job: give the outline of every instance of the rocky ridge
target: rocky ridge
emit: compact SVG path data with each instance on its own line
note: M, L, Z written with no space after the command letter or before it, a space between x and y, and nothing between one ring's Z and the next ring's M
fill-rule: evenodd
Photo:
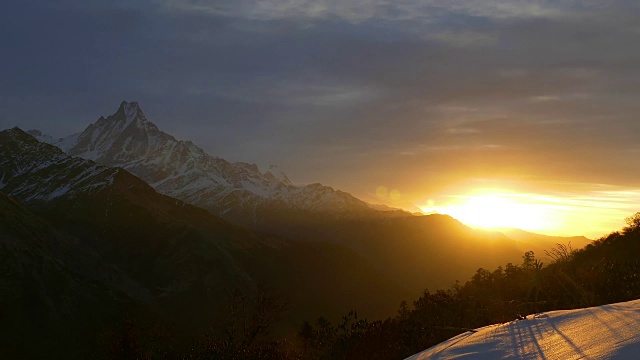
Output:
M278 167L272 165L267 171L263 172L255 165L242 162L231 163L221 158L210 155L189 141L182 141L162 131L154 124L148 120L137 102L122 102L115 114L101 118L81 132L58 140L34 131L39 140L51 143L71 155L95 161L101 165L124 168L145 181L158 191L164 194L203 208L241 225L255 226L264 221L261 214L281 211L285 213L298 212L341 218L362 214L375 214L383 212L371 208L368 204L347 193L319 184L295 186Z

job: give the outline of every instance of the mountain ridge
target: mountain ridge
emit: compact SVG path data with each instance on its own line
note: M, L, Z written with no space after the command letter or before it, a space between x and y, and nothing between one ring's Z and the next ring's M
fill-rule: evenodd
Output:
M27 209L66 237L77 239L72 247L98 254L110 266L125 274L139 289L129 294L138 306L152 311L167 322L176 323L185 334L203 332L224 315L226 297L235 287L249 293L262 283L296 301L288 325L318 314L337 316L353 307L377 317L389 313L407 293L401 286L376 269L367 261L349 249L332 244L296 241L235 226L205 210L159 193L145 182L121 168L108 168L86 159L70 157L54 146L40 142L20 129L0 130L0 178L3 182L1 191L10 195L4 202L23 202ZM29 231L23 231L19 237L36 243L48 240L41 236L31 239ZM5 223L0 210L0 231ZM141 300L138 292L148 296ZM64 187L66 192L58 192L59 187ZM4 283L0 273L0 286Z
M107 117L102 116L82 132L54 141L49 137L41 135L40 140L53 144L70 155L92 160L106 166L124 168L144 180L159 192L204 208L237 224L259 228L265 213L299 211L333 217L356 216L360 214L401 214L397 211L381 211L347 193L317 183L303 186L294 185L282 170L272 165L263 174L256 165L242 162L231 163L221 158L210 155L190 141L182 141L162 131L147 119L138 103L123 101L115 113ZM291 213L283 216L290 217Z

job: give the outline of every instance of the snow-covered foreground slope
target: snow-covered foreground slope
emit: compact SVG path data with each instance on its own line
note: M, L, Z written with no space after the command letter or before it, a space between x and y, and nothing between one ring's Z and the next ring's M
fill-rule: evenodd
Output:
M406 359L416 360L437 359L508 359L640 359L640 300L584 309L556 311L539 314L534 318L530 315L526 320L518 320L503 324L489 326L464 333Z

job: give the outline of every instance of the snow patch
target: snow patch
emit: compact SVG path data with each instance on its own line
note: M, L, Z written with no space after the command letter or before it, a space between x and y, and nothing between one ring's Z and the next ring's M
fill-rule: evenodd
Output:
M47 200L51 200L62 196L69 192L70 188L71 187L65 186L63 186L50 193L46 195Z
M270 165L268 170L264 173L265 177L274 179L274 180L282 183L289 186L293 184L291 182L287 176L278 166L274 165Z

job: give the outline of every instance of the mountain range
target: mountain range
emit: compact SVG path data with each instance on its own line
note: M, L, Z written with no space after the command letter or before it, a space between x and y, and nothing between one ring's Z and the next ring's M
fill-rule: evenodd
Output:
M47 294L57 292L63 297L75 297L63 276L56 276L47 283L38 279L51 275L49 270L35 278L16 280L12 276L29 270L23 263L33 264L28 251L16 253L10 249L24 243L58 251L43 256L70 269L85 269L89 266L108 269L117 274L103 277L115 279L103 285L106 294L119 293L122 300L108 296L91 296L96 302L86 304L83 308L109 308L122 309L140 306L183 329L185 334L201 332L224 315L226 296L235 289L251 292L264 284L292 301L290 322L295 323L318 314L338 315L354 307L377 316L392 311L407 292L352 251L327 243L299 242L238 227L202 209L159 193L126 170L101 166L90 160L67 156L59 148L40 142L18 128L0 132L0 179L5 203L12 204L3 213L0 234L8 247L1 255L13 258L5 266L0 282L8 285L6 295L20 293L22 284L36 284L43 292L2 299L7 308L23 306L20 300L31 296L37 301L51 303ZM16 319L39 328L42 322L18 315ZM85 254L72 257L63 256L66 248L77 249L76 253ZM78 339L69 336L65 345L71 348ZM81 337L77 334L63 323L57 327ZM94 337L83 344L95 344L95 332L87 332ZM108 313L99 312L103 323L109 319ZM94 283L82 283L79 287L91 289ZM44 231L32 224L45 223ZM13 342L6 349L25 344ZM13 353L23 353L25 348L19 347ZM43 320L55 315L47 314ZM66 277L78 276L64 273ZM65 247L57 246L64 241Z
M186 334L196 333L225 317L225 303L233 288L249 293L265 285L290 300L290 310L285 320L291 330L303 320L325 315L333 318L353 308L372 318L381 318L394 311L400 301L418 295L427 287L449 287L455 280L469 278L477 269L522 260L521 242L499 233L474 230L444 215L417 216L400 210L375 208L347 193L319 184L297 186L274 166L262 173L256 165L230 162L207 154L191 142L174 139L148 120L136 102L123 102L114 115L100 118L81 132L57 140L36 130L9 129L0 132L0 233L4 271L0 276L3 309L19 309L6 316L17 326L38 327L74 335L43 341L41 349L53 349L58 341L60 353L87 356L101 329L128 314L148 314L174 324ZM5 347L13 355L35 350L27 346L29 335ZM88 309L105 309L94 313L93 328L74 326ZM28 316L24 299L32 299L42 311L37 318ZM54 322L65 308L70 322ZM73 348L80 337L84 346Z
M285 174L274 166L263 174L256 165L242 162L232 163L206 153L190 141L182 141L162 131L148 119L137 102L121 102L114 114L99 119L82 131L59 139L55 139L36 130L29 131L38 139L56 146L71 156L92 160L106 167L121 167L143 180L160 193L205 209L236 225L297 240L327 242L346 247L367 259L382 272L394 274L395 278L402 279L402 285L417 295L426 286L447 286L457 279L464 278L482 266L492 266L499 260L519 261L522 251L516 242L502 234L470 230L450 217L430 216L416 216L402 210L372 206L347 193L319 184L300 186L294 185ZM453 262L459 266L446 265L453 270L443 277L434 278L429 274L441 267L444 257L436 255L439 249L446 254L457 254ZM389 253L403 254L404 261L400 261ZM454 238L474 238L474 241L453 241Z
M161 193L203 208L236 224L259 229L274 230L270 224L274 213L285 219L292 217L302 218L310 214L333 217L348 217L377 214L368 204L347 193L317 184L295 186L280 169L273 165L264 173L256 165L242 162L232 163L206 153L190 141L181 141L162 131L154 124L148 120L137 102L122 102L117 111L112 115L100 118L81 132L59 139L54 139L37 131L32 131L39 139L57 146L69 155L91 160L105 166L123 168L142 179Z

